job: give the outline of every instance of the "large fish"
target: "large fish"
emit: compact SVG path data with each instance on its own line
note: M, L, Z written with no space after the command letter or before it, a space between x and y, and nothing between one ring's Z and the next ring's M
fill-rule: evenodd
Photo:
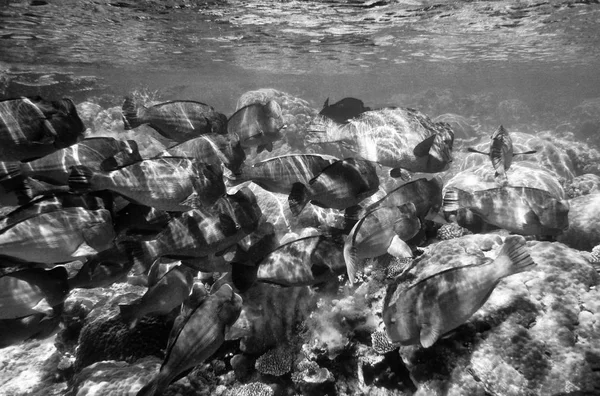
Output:
M318 152L341 157L360 157L392 168L390 174L394 177L402 177L401 168L414 172L434 173L447 170L452 159L454 135L450 127L444 123L435 123L423 114L415 110L406 108L383 108L362 113L359 117L341 125L329 119L320 116L316 118L310 128L311 132L307 138L308 145L318 145Z
M216 292L201 300L199 304L187 315L181 315L176 320L170 335L165 358L158 374L145 386L138 392L136 396L148 396L161 395L171 382L182 373L203 362L216 352L225 340L225 333L235 322L239 317L242 307L242 299L229 285L225 284L219 288Z
M72 207L46 213L42 213L10 225L0 230L0 256L5 256L28 262L53 264L67 262L92 255L109 248L115 236L113 230L111 213L106 209L90 210L79 207Z
M0 348L4 348L13 345L23 341L34 339L43 339L49 337L57 331L61 322L64 304L61 304L55 308L51 314L40 313L36 313L23 317L12 319L0 319Z
M49 270L37 268L18 271L0 277L0 319L13 319L40 313L51 314L54 307L64 302L69 292L69 288L67 280L68 275L67 270L63 267L56 267Z
M338 160L325 168L306 184L299 182L293 184L289 197L289 204L291 212L295 215L299 215L308 202L318 206L342 210L356 205L379 190L379 179L377 175L375 165L371 162L356 158L348 158L343 160Z
M325 102L322 109L319 113L319 115L326 117L340 124L347 124L350 120L359 116L366 111L372 110L368 107L365 107L363 102L360 100L355 98L347 97L329 106L329 97Z
M198 137L179 144L168 149L168 153L173 156L178 156L192 158L205 163L219 165L223 164L236 175L245 160L246 154L241 145L239 138L234 135L224 135L211 133L211 134L202 135Z
M107 190L116 192L135 202L165 211L185 211L195 208L211 206L218 199L225 194L225 188L220 167L204 164L195 160L179 157L159 157L159 158L144 160L110 172L95 172L89 168L82 166L73 167L69 181L69 187L76 191L92 191Z
M67 185L71 166L85 165L95 170L112 170L111 168L118 166L124 166L142 160L135 141L122 141L107 137L98 137L85 139L79 143L54 152L39 159L24 163L18 162L6 162L0 165L0 179L6 179L18 177L32 177L45 182L61 185Z
M412 249L404 242L416 236L421 227L421 223L417 215L415 203L410 202L399 206L390 207L382 206L370 211L355 224L345 241L344 248L344 257L350 282L354 283L358 265L357 260L377 257L387 253L393 256L402 258L413 257Z
M426 278L408 287L396 283L389 286L386 292L383 309L383 321L386 327L386 333L391 341L403 345L421 344L425 348L430 347L443 335L464 323L485 303L500 280L505 277L529 270L535 265L529 254L523 236L508 236L495 261L484 257L481 263L446 270Z
M263 257L253 263L232 263L232 279L235 285L243 293L256 281L290 287L298 286L313 285L324 282L343 274L345 270L343 258L343 235L326 235L320 234L303 237L283 244L270 252L262 252Z
M239 184L247 181L251 181L266 190L274 193L289 194L292 188L295 183L301 183L305 185L325 168L340 159L328 155L306 154L291 154L271 158L249 165L243 167L235 178L229 180L230 184Z
M496 171L496 176L502 176L507 183L508 181L506 171L510 168L514 156L528 154L533 154L537 152L536 150L532 150L519 153L514 153L512 140L508 132L500 125L498 129L491 135L490 152L482 152L470 147L466 150L470 152L482 154L490 157L493 166Z
M258 226L262 213L254 195L248 188L242 188L235 194L222 197L228 203L222 204L234 209L227 209L228 214L220 212L216 209L211 211L200 209L184 212L181 216L173 218L168 224L166 229L159 233L154 239L146 241L124 241L135 262L135 273L145 272L158 257L167 257L185 260L206 257L216 253L221 254L226 250L232 247ZM233 218L230 213L235 213Z
M227 132L227 119L225 115L218 112L211 106L196 101L175 101L167 102L148 107L137 107L132 97L126 97L122 109L124 126L126 130L133 129L143 124L147 124L163 136L177 142L183 142L197 137L204 134L213 133L223 134Z
M193 284L193 276L191 270L181 266L176 266L171 269L153 284L149 284L149 288L143 296L128 304L123 304L119 305L121 318L125 323L129 323L130 328L134 328L141 317L150 314L166 314L178 307L188 298L191 292ZM155 265L160 265L156 262Z
M568 219L569 205L568 201L559 199L547 191L529 187L506 187L469 192L454 187L448 190L444 197L444 212L452 212L462 209L468 209L488 223L515 233L525 235L538 235L547 236L558 235L568 228Z
M282 138L281 130L285 127L280 106L276 101L272 100L265 104L255 103L245 106L238 110L228 119L227 130L230 135L236 134L241 141L242 147L247 148L256 147L258 154L264 150L271 152L273 148L273 142Z
M24 98L0 100L0 161L26 161L36 159L72 145L83 139L85 127L78 115L74 104L69 98L57 101L48 101L38 97Z

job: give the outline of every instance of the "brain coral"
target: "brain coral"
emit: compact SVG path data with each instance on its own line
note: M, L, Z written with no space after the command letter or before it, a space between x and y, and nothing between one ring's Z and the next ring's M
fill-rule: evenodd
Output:
M600 391L600 341L597 336L600 322L600 294L597 288L599 276L582 254L560 243L540 242L527 242L531 255L537 266L530 271L504 278L497 286L484 306L465 323L428 349L413 346L400 348L400 353L422 395L461 395L490 394L507 396L565 394L576 391L593 393ZM422 259L414 269L432 267L429 271L420 271L419 278L440 271L444 266L437 266L436 259L467 248L470 254L496 256L499 241L488 240L486 246L480 245L486 241L483 236L466 236L440 243L434 254ZM493 246L494 252L478 251L478 245L488 249ZM446 260L446 266L453 260Z

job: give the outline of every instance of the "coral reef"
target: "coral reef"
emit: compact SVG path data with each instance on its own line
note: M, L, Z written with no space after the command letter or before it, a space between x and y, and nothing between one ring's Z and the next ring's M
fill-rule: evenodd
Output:
M573 248L584 250L590 250L595 246L600 243L600 227L597 225L600 224L600 193L596 192L588 195L583 195L569 200L570 208L568 216L569 220L569 227L557 240Z
M568 198L574 198L583 195L587 195L591 193L600 192L600 176L595 174L584 174L574 178L570 181L564 181L564 187L565 191Z

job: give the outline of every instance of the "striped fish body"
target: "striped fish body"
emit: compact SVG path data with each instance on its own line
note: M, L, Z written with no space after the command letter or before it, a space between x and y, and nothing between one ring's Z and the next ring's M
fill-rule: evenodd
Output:
M292 154L271 158L242 168L241 173L234 181L238 182L251 181L268 191L275 193L289 194L294 183L301 183L305 185L325 168L339 159L331 156L306 154Z
M513 158L513 144L510 135L501 125L492 135L489 155L493 166L496 171L497 175L500 175L506 179L506 172L511 166Z
M317 235L301 238L284 244L270 253L258 263L257 280L264 282L277 284L283 286L304 286L317 284L334 278L345 273L346 268L343 259L343 243L338 238L322 235Z
M276 101L272 100L265 104L255 103L245 106L238 110L228 119L227 130L230 135L234 134L238 136L244 148L257 147L258 153L264 149L271 151L273 142L282 138L281 130L284 126L283 116L280 107Z
M242 298L234 292L230 286L225 284L215 293L208 296L188 315L178 317L171 332L165 358L159 372L153 380L138 392L138 396L146 396L161 395L168 385L181 373L201 363L217 351L224 341L226 328L232 325L239 317L242 307Z
M29 98L11 99L0 101L0 161L25 161L39 158L76 143L82 139L85 130L85 126L79 117L72 101L68 99L57 101L46 101L39 97Z
M191 158L204 163L218 165L223 164L234 173L237 173L245 160L246 155L237 136L231 135L225 135L210 133L189 140L172 147L167 151L173 156L179 156Z
M378 201L368 206L365 211L367 212L381 206L388 207L400 206L412 202L415 206L416 212L416 216L422 219L431 210L437 212L442 206L442 180L436 177L429 180L423 178L411 181L400 186L390 191L382 198Z
M500 280L504 277L531 269L535 264L529 255L525 246L525 240L520 236L512 236L507 239L496 259L481 258L481 262L475 265L453 268L428 277L408 287L392 284L388 289L384 300L383 319L390 340L404 345L419 344L426 348L431 346L439 337L464 323L485 303Z
M117 170L109 172L97 172L89 175L88 185L92 191L109 190L120 194L136 202L164 211L186 211L196 207L207 207L213 204L220 197L225 194L225 187L223 182L221 169L192 160L178 157L160 157L154 159L144 160ZM69 185L78 189L78 185L72 183L72 175L69 181ZM188 201L191 197L195 197L195 201Z
M24 163L14 163L18 168L17 172L24 177L32 177L45 182L61 185L67 185L71 166L85 165L94 170L102 170L102 165L105 160L122 152L128 160L123 165L141 160L137 147L134 141L122 141L106 137L98 137L85 139L79 143L52 153L45 156L39 159ZM10 168L6 171L10 174Z
M148 107L136 107L133 99L128 97L124 102L122 110L125 129L132 129L144 124L148 125L167 138L181 143L207 133L226 133L227 121L226 116L216 111L213 107L203 103L192 101L175 101L167 102Z
M114 237L111 214L106 209L94 210L88 210L78 207L74 207L41 214L29 218L0 230L0 251L2 255L28 262L45 263L50 264L67 262L94 254L110 247Z

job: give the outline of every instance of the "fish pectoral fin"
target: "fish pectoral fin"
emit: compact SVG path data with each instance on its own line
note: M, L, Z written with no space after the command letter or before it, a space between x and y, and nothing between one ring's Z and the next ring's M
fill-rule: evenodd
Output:
M436 135L432 135L427 138L418 144L417 144L413 150L413 154L417 157L423 157L428 155L429 151L433 144L436 137Z
M53 308L48 302L46 298L42 298L35 306L31 308L32 310L49 315L53 312Z
M467 150L468 152L481 154L483 155L487 155L485 156L489 155L489 153L480 151L470 147L468 147Z
M94 255L98 253L98 251L90 246L87 242L83 241L79 246L76 251L72 253L71 257L77 257Z
M432 324L428 323L424 323L421 325L420 336L420 342L423 347L428 348L432 346L438 339L440 335L440 331L438 327Z
M310 200L307 193L307 189L305 185L301 183L297 182L293 184L292 189L288 198L288 202L290 210L294 216L298 216Z
M520 155L524 155L533 154L537 153L537 150L530 150L530 151L515 153L513 153L513 156Z
M412 250L398 235L394 235L390 244L387 250L389 254L395 257L402 258L409 258L413 257Z

